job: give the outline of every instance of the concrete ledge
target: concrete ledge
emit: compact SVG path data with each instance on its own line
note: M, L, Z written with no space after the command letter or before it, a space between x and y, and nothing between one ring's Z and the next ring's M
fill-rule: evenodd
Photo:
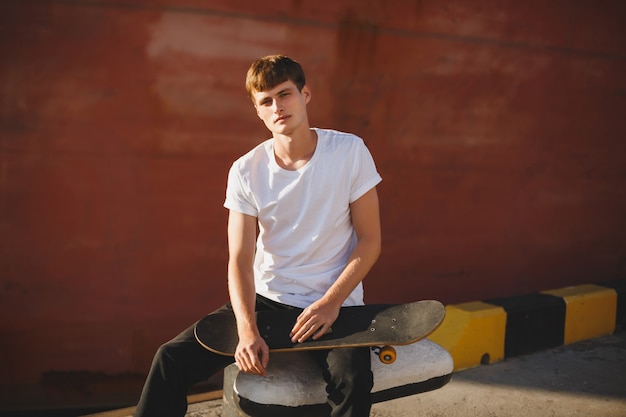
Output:
M429 338L447 350L453 357L456 371L488 363L497 362L506 358L535 352L549 348L606 335L614 333L616 326L626 326L626 280L617 280L604 283L573 286L525 295L487 300L447 306L445 321Z
M564 333L564 343L566 344L611 334L615 330L617 303L617 294L615 290L595 285L584 285L575 287L569 287L543 292L547 294L564 298L566 305L566 311Z
M563 345L563 335L565 319L566 304L562 298L544 294L536 293L519 296L488 300L487 302L503 307L507 314L505 340L505 358L535 352L549 348Z
M446 317L442 325L427 338L447 351L453 359L455 371L495 362L511 357L613 333L617 325L626 323L626 280L617 280L609 283L568 287L525 295L464 303L446 306ZM249 416L239 406L260 408L274 417L281 415L292 416L296 409L301 416L316 415L320 412L319 399L292 407L260 404L245 397L254 397L257 392L251 388L243 399L231 388L239 370L228 367L225 374L224 403L225 417ZM433 386L420 386L404 396L439 388L448 382L451 373L443 376L445 380L434 378L425 381ZM377 399L383 401L403 395L394 392L391 398Z
M264 377L241 373L235 364L226 368L224 379L224 417L254 416L263 417L328 415L326 386L319 367L306 352L274 353ZM429 340L424 340L408 345L396 346L397 360L390 364L383 364L379 359L377 353L372 352L371 356L374 381L371 400L372 404L438 389L450 380L454 367L451 355L439 345Z
M626 280L612 280L614 281L609 281L598 284L599 285L606 288L610 288L616 291L617 297L616 324L616 328L626 329Z
M477 366L483 363L497 362L504 358L504 347L506 319L506 314L503 308L482 302L472 302L456 305L450 305L446 307L446 317L438 329L427 338L444 347L453 357L456 370Z

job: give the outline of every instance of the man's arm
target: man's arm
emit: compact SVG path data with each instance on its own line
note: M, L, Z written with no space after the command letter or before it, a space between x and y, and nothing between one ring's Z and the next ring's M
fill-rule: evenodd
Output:
M265 375L267 365L269 358L269 350L267 345L260 335L256 324L255 313L255 303L256 297L253 272L253 268L256 234L256 218L240 213L231 210L229 214L228 227L228 245L229 249L228 278L230 300L236 317L239 342L235 355L235 359L243 372L261 375Z
M298 319L291 333L293 342L302 342L310 337L317 339L327 332L336 319L343 302L363 279L377 260L381 250L381 233L378 198L376 188L372 189L350 205L352 222L358 239L357 243L349 258L346 266L336 281L327 291L323 297L304 310Z

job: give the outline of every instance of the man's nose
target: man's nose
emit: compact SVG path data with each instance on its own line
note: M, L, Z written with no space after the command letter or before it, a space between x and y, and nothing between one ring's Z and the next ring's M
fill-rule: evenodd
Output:
M272 104L272 108L275 113L278 113L282 111L283 110L283 106L279 103L279 101L275 99Z

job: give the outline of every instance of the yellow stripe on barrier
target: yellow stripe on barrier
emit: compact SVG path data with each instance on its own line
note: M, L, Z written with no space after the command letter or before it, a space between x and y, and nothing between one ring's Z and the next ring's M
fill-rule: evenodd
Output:
M581 286L568 287L542 292L546 294L561 297L566 301L566 312L564 336L564 343L566 344L611 334L615 329L617 302L617 293L614 289L593 285L579 285Z
M504 349L506 318L506 313L503 308L481 302L471 302L455 305L447 305L446 310L446 316L440 327L427 338L446 349L454 359L455 370L465 369L485 363L491 363L501 361L504 357Z

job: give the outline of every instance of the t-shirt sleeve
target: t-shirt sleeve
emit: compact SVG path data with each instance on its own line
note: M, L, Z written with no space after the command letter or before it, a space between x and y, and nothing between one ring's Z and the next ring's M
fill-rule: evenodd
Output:
M237 162L231 166L229 171L226 190L226 196L224 206L228 209L248 215L257 217L258 212L251 194L250 189L246 184L241 174L241 171Z
M353 203L383 180L378 172L371 154L362 140L359 140L357 148L355 152L355 163L354 167L355 171L351 188L350 203Z

